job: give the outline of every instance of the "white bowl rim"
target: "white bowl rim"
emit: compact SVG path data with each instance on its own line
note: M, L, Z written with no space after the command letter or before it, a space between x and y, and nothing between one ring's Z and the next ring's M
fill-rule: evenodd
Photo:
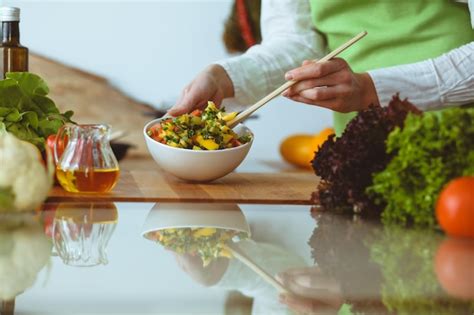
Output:
M145 124L143 131L145 138L149 139L155 143L161 146L175 150L178 150L182 152L191 152L199 154L206 154L220 152L227 152L244 148L251 145L252 144L254 139L254 135L252 131L246 126L240 123L236 126L241 126L245 128L250 132L251 136L251 140L248 142L244 144L237 147L232 148L228 148L217 150L195 150L180 148L173 147L159 142L152 138L147 134L147 130L149 129L150 125L158 122L162 120L167 118L162 117L153 120Z

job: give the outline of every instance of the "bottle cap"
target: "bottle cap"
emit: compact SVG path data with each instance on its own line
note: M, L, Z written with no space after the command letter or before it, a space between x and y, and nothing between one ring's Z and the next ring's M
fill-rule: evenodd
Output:
M20 21L20 9L15 7L0 7L0 22L11 22Z

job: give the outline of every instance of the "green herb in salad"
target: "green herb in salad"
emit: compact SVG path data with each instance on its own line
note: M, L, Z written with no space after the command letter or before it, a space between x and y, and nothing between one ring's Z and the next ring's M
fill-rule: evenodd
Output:
M45 140L50 134L56 134L59 128L66 122L71 122L73 111L67 111L62 115L53 101L47 97L49 89L45 81L35 74L24 72L6 73L6 79L0 81L0 129L5 129L20 139L32 143L37 146L40 150L44 150Z

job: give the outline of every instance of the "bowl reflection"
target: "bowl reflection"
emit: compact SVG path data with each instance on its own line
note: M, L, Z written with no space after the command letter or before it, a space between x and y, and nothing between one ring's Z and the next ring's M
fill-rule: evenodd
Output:
M214 260L220 257L225 257L230 258L231 254L228 249L227 244L249 238L250 236L250 228L244 215L238 205L233 204L156 204L149 214L145 223L142 234L144 238L158 243L167 249L179 254L187 254L200 257L204 266L206 266Z

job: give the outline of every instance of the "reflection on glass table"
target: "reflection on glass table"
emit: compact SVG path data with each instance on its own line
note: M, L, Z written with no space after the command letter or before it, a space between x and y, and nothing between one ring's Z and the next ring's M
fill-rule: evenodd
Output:
M318 224L310 241L315 261L318 265L310 268L292 269L282 273L277 277L297 295L282 296L280 300L294 310L306 314L321 314L322 307L341 307L339 312L345 314L472 314L474 309L474 241L470 239L447 238L442 234L430 229L410 228L393 225L382 226L380 222L349 216L320 213L315 208L313 212Z
M214 260L220 257L225 257L230 258L232 255L229 244L233 242L238 242L250 237L250 229L244 215L238 205L234 204L227 204L223 205L215 204L168 204L156 204L150 212L146 221L144 229L143 236L147 239L157 242L166 248L179 254L187 254L200 257L203 265L205 267Z
M33 213L26 214L16 214L10 215L4 214L0 214L0 303L5 308L10 308L16 296L20 294L33 285L36 280L37 275L48 263L50 259L51 247L51 243L45 235L44 235L41 222L37 214Z
M253 314L285 314L287 309L277 302L278 292L289 292L274 276L280 271L297 266L304 266L302 259L293 253L274 245L256 242L250 238L251 232L245 217L239 206L235 204L157 204L151 211L145 223L143 237L158 243L173 253L178 264L192 279L203 285L229 290L236 290L253 298Z
M59 256L66 265L77 267L91 267L99 265L106 265L108 262L106 249L118 221L118 212L116 206L112 203L60 203L53 208L42 212L46 223L46 231L50 234L54 247L53 256Z
M248 314L474 314L474 277L472 265L474 258L474 243L470 240L449 238L435 230L419 229L396 226L385 226L379 221L318 211L307 206L269 205L212 205L217 209L208 216L199 213L202 205L174 204L174 208L163 212L168 205L145 203L115 203L115 212L110 206L84 204L73 211L68 205L48 204L41 217L44 227L38 220L38 214L31 214L32 224L6 224L0 214L0 299L9 300L0 307L16 307L17 314L35 315L40 314L57 315L67 313L75 314ZM90 231L89 223L96 222L104 228L107 224L115 226L110 242L106 243L109 264L90 268L72 268L60 259L50 259L54 237L62 237L55 226L55 219L62 219L70 224L67 228L72 238L78 230L86 236ZM238 247L250 259L295 294L282 296L273 286L238 259L226 257L225 251L206 249L201 256L195 252L198 248L206 248L206 239L215 235L221 237L216 230L235 231L227 239L234 238L237 226L241 227L236 233L244 232L249 237L239 236ZM195 237L204 238L190 251L170 251L158 243L159 234L146 234L160 228L171 227L179 219L187 230L184 240L191 240ZM77 226L79 216L101 207L106 209L107 217L90 214ZM182 235L172 234L167 241L176 243ZM152 242L143 238L144 234L155 237ZM205 266L202 257L210 257ZM58 238L55 242L58 246L62 241ZM115 224L119 215L121 224ZM197 225L190 226L190 219ZM184 241L175 248L182 248Z

